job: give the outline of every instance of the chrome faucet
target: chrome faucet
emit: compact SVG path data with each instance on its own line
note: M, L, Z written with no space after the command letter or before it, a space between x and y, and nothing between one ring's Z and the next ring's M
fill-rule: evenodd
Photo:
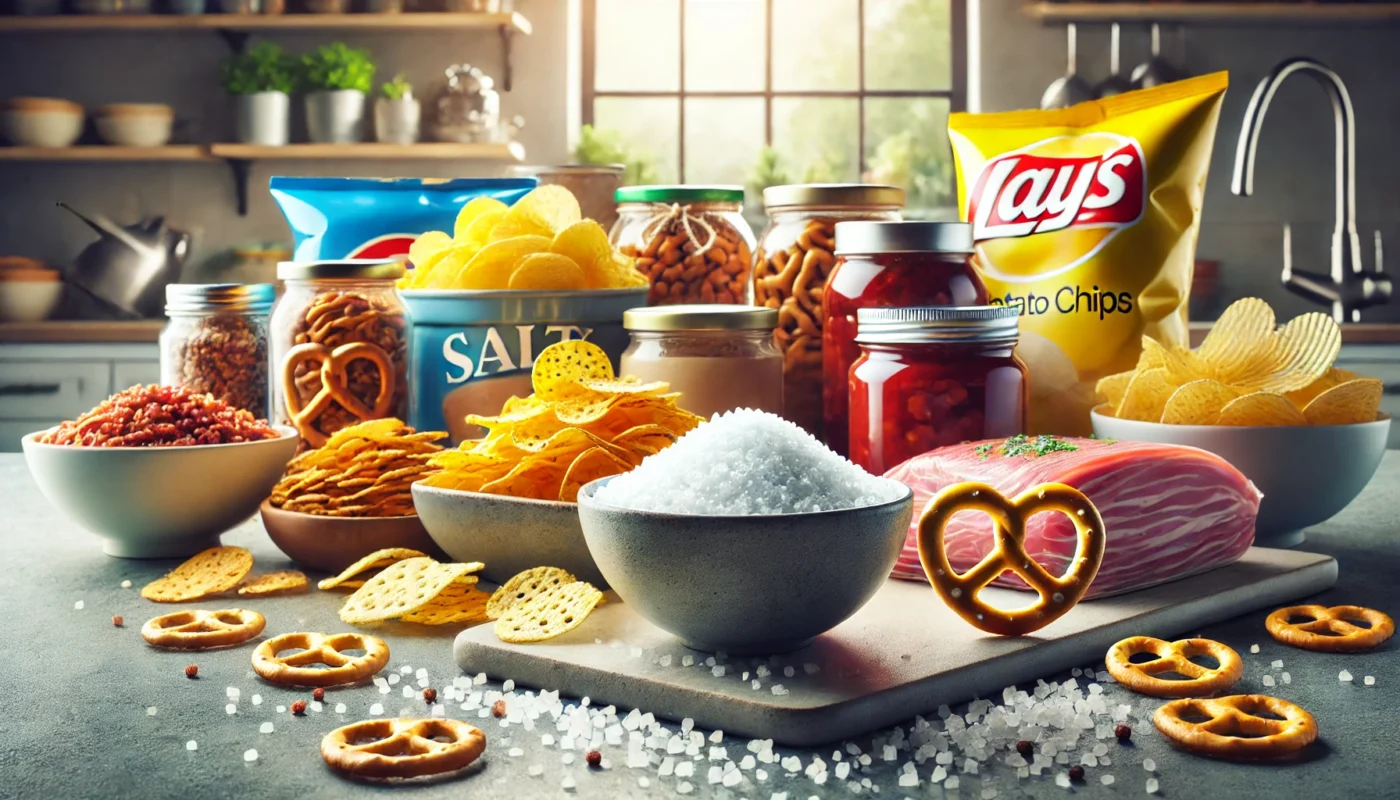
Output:
M1236 196L1252 195L1255 160L1260 131L1265 114L1278 87L1293 73L1306 73L1321 85L1331 101L1335 126L1335 225L1332 238L1330 275L1292 269L1290 226L1285 225L1283 283L1289 290L1314 302L1331 306L1332 315L1337 322L1359 322L1362 308L1387 303L1391 298L1392 282L1382 271L1382 245L1380 231L1375 232L1375 270L1366 270L1361 257L1355 210L1355 117L1349 93L1340 77L1324 64L1308 58L1296 57L1279 63L1257 87L1248 105L1238 141L1231 190Z

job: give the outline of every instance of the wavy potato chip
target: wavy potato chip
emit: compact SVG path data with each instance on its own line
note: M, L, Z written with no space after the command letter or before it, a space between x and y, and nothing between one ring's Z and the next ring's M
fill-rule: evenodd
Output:
M1308 385L1284 394L1298 409L1303 409L1314 399L1325 391L1344 382L1357 379L1357 375L1349 371L1333 367L1326 373Z
M1136 374L1127 386L1122 400L1116 410L1115 416L1122 419L1156 422L1161 420L1166 403L1178 387L1168 379L1168 370L1164 367L1156 367Z
M1327 389L1307 404L1302 412L1309 425L1345 425L1376 421L1378 417L1384 390L1383 381L1373 378L1361 378L1344 382Z
M476 290L499 289L505 288L516 265L522 258L539 252L548 247L549 241L542 236L521 236L491 242L475 252L471 259L459 268L453 283L454 288Z
M510 607L560 585L573 582L577 579L565 569L549 566L541 566L520 572L511 578L491 595L487 608L489 619L497 619Z
M192 601L231 590L240 584L251 570L253 565L253 558L250 552L242 548L223 546L206 549L190 558L162 577L146 585L141 591L141 596L146 599L162 603Z
M1272 340L1275 328L1275 316L1271 307L1260 298L1245 298L1230 305L1213 325L1196 353L1215 370L1218 379L1230 385L1251 373L1258 360L1268 357L1272 349Z
M518 236L535 235L552 238L582 218L580 207L576 198L569 190L557 185L542 185L533 190L514 204L493 230L490 240L495 241Z
M1142 340L1142 354L1139 364L1139 370L1144 369L1143 364L1150 363L1152 368L1160 367L1166 370L1168 379L1175 384L1180 385L1193 381L1211 377L1212 370L1205 364L1199 362L1190 350L1161 343L1149 336L1143 335Z
M520 259L515 265L509 279L508 288L512 290L579 290L586 287L584 271L572 260L566 256L554 253L534 253Z
M1187 382L1175 390L1166 403L1160 421L1166 424L1191 425L1211 425L1215 423L1224 407L1239 396L1239 392L1217 381L1206 379Z
M482 230L478 223L482 219L491 220L484 229L488 235L492 227L505 215L509 208L506 204L495 198L487 196L478 196L467 202L459 212L455 220L452 238L459 241L477 240L477 236L473 233L473 226L478 225L477 229ZM479 239L483 244L487 239L483 237Z
M1223 407L1215 424L1224 426L1247 427L1286 426L1307 424L1304 414L1297 409L1282 395L1263 392L1256 392L1240 396Z

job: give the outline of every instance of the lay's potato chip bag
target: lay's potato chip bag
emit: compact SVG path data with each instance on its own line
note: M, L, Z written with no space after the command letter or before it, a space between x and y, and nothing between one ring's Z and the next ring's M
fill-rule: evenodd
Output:
M1165 344L1188 345L1187 307L1206 177L1227 76L1221 72L1055 110L951 115L948 126L956 163L961 217L973 225L974 263L986 281L992 302L1021 307L1021 341L1017 351L1030 370L1029 433L1088 435L1097 379L1135 367L1145 334Z

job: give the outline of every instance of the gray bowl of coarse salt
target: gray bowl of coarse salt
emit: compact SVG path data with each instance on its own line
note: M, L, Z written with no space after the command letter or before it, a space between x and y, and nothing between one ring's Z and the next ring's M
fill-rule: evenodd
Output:
M716 416L628 473L588 483L578 494L579 514L584 536L595 562L612 589L639 614L696 650L746 655L783 653L800 648L854 614L886 582L901 550L912 514L912 491L904 484L868 473L831 451L797 426L771 414L743 409Z

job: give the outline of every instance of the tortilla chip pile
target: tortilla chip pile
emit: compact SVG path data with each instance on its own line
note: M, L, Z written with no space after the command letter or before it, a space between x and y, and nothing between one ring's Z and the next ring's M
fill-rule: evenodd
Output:
M170 603L202 600L237 589L240 595L269 595L302 592L307 588L307 577L299 571L274 572L245 581L253 566L253 556L244 548L220 546L208 549L195 555L164 576L143 587L141 597L155 602Z
M1322 313L1306 313L1277 329L1273 310L1261 299L1249 298L1234 303L1223 313L1197 351L1176 347L1143 336L1143 353L1135 369L1102 378L1096 386L1104 405L1098 411L1125 419L1186 425L1264 426L1339 425L1376 421L1384 387L1379 379L1361 377L1333 366L1341 348L1341 330L1332 318Z
M399 420L390 418L359 423L336 432L323 447L299 455L288 465L286 473L271 492L271 505L289 511L337 517L389 517L414 515L411 484L436 472L428 461L443 448L432 443L448 436L442 432L417 432Z
M509 399L498 417L468 416L466 422L489 429L486 438L462 443L461 449L439 452L429 464L443 471L424 480L425 486L575 503L580 487L593 480L630 471L646 457L663 449L704 420L676 406L677 394L667 394L667 383L643 383L631 378L617 379L602 348L584 341L567 341L548 346L535 361L532 374L533 396Z
M413 270L399 283L402 289L501 290L571 290L644 287L649 280L636 269L634 260L615 251L602 227L594 220L582 218L577 198L564 187L550 185L538 187L510 207L492 197L475 197L458 214L452 235L436 230L420 235L408 251Z

